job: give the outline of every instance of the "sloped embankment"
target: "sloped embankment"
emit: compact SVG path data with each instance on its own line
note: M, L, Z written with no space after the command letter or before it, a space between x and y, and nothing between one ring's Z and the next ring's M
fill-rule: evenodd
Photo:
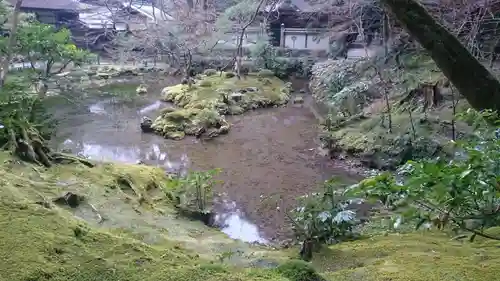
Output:
M263 280L318 281L324 279L334 281L379 281L390 280L423 281L435 280L444 281L493 281L499 274L500 251L497 242L479 240L473 244L451 240L443 234L426 233L378 235L360 240L331 246L315 254L312 265L321 275L316 274L312 268L301 262L286 262L289 256L295 257L298 251L294 248L282 251L276 251L231 240L224 235L199 223L187 221L172 215L170 200L163 190L168 179L160 169L143 166L111 164L100 164L94 168L70 165L55 166L47 170L10 159L6 154L1 154L0 175L0 280L11 281L41 280L62 281L96 280L111 281L125 280L156 281L182 280L205 281L225 280L230 281Z
M94 168L69 165L55 166L47 170L16 161L3 154L0 172L0 280L145 280L281 280L281 276L273 270L237 268L233 266L258 264L265 267L279 264L279 254L263 248L231 240L223 234L198 223L178 218L173 214L170 200L163 190L168 179L162 170L144 166L131 166L115 164L100 164ZM222 256L225 264L219 263Z
M424 52L402 55L400 65L392 62L384 63L384 59L331 60L314 65L313 78L310 86L315 98L332 110L325 124L324 142L335 153L346 153L360 156L365 164L373 168L392 168L410 159L446 154L446 143L453 138L452 127L454 101L456 113L468 108L467 102L451 90L450 84L431 59ZM466 133L471 129L458 121L455 126L455 132Z

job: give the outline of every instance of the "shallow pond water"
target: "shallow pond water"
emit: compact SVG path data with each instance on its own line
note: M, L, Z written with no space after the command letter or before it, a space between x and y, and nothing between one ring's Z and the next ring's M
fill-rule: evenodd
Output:
M249 242L265 242L284 238L290 235L289 226L284 212L293 206L296 198L301 195L317 190L319 184L332 176L340 176L347 180L357 179L342 163L333 162L319 151L317 120L307 107L290 105L286 107L256 110L239 116L232 116L227 119L232 123L230 134L210 140L201 141L190 137L180 141L167 140L155 135L141 133L139 126L142 115L155 118L161 108L171 105L158 101L161 88L177 81L167 80L153 86L148 94L128 102L121 102L116 98L105 97L97 98L90 98L74 103L59 104L52 110L59 121L59 131L53 144L61 148L66 148L95 160L107 160L131 163L142 161L150 165L159 165L170 171L185 171L189 169L198 169L203 170L221 168L222 172L219 177L223 182L215 191L221 195L215 206L219 214L217 219L221 229L231 237Z

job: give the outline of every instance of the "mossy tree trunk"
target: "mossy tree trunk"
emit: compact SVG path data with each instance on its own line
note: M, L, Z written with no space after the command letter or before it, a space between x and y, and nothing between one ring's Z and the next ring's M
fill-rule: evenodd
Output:
M410 34L428 51L437 65L456 87L459 91L467 100L471 106L478 110L489 109L500 111L500 82L462 45L458 39L441 25L428 13L424 7L414 0L380 0L405 27Z

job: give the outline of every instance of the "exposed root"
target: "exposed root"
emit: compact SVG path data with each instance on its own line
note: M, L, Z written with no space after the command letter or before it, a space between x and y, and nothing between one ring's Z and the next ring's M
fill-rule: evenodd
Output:
M56 152L51 154L52 161L56 163L62 163L63 161L67 161L72 163L77 162L78 162L90 168L96 167L95 166L95 164L86 159L79 157L63 153Z
M37 130L31 127L26 128L20 125L15 126L7 129L9 138L9 141L2 147L11 151L13 154L17 156L22 160L33 163L41 166L50 167L54 164L66 161L70 163L78 162L90 168L94 167L95 165L86 159L62 153L54 152L46 145L46 141L41 137Z
M89 202L88 204L91 208L98 218L98 223L101 224L104 220L104 219L99 212L96 207L91 204Z

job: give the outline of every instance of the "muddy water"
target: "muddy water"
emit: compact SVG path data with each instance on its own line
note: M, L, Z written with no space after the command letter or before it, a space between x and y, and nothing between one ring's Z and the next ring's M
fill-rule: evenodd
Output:
M326 158L319 149L317 121L307 107L290 105L282 108L256 110L243 115L228 118L233 125L229 134L207 141L200 141L194 138L187 138L181 141L166 140L158 136L140 133L139 123L142 116L156 117L159 109L170 105L157 101L161 88L174 81L165 81L160 85L155 86L147 96L125 103L109 97L87 99L70 105L58 105L53 110L60 121L59 128L55 143L61 148L66 148L95 160L108 160L132 163L143 161L151 165L159 165L168 170L207 169L222 168L220 179L224 182L215 190L220 195L216 205L222 230L231 237L249 242L265 242L290 236L289 226L284 211L292 207L297 197L306 193L317 190L318 184L334 175L350 180L357 178L356 174L351 176L345 167Z

